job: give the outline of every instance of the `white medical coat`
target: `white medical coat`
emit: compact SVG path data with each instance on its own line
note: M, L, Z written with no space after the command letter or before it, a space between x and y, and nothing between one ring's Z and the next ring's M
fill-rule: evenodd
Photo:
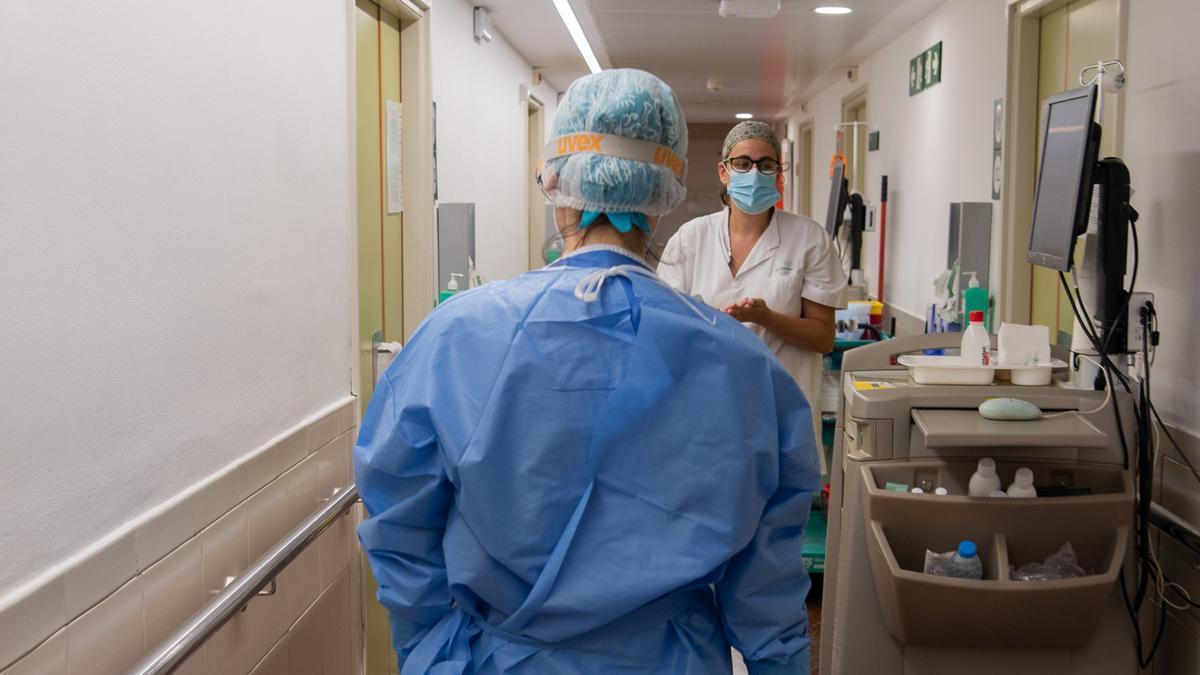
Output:
M734 277L730 271L729 207L722 211L689 221L669 240L657 270L660 277L675 288L719 309L746 298L762 297L772 310L795 316L802 316L802 298L837 309L846 307L846 278L831 239L822 227L810 218L776 209L768 226ZM813 411L815 432L820 439L820 402L822 355L792 345L758 325L746 323L777 357L804 393Z

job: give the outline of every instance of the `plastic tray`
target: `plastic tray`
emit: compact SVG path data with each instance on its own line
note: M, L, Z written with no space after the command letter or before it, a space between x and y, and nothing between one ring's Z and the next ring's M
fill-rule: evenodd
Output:
M1044 386L1049 384L1054 370L1068 367L1066 362L1055 359L1049 363L1026 366L995 364L987 366L964 364L958 356L923 355L908 354L899 356L896 362L909 368L913 378L918 384L940 385L989 385L997 378L1019 386Z
M909 368L913 379L919 384L936 385L987 385L993 382L995 375L995 368L988 366L966 364L957 356L935 356L906 354L898 357L898 363Z
M1040 364L1029 366L1023 366L999 364L996 365L998 379L1011 381L1012 384L1020 386L1044 386L1049 384L1052 378L1053 370L1067 367L1068 363L1054 358L1049 364Z

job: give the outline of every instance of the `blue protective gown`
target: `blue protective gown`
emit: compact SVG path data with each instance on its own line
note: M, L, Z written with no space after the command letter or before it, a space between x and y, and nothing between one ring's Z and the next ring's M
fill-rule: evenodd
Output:
M751 331L709 307L694 307L660 282L637 274L607 278L593 303L574 295L581 278L597 269L638 263L611 250L586 250L545 269L456 296L431 315L385 373L367 410L354 453L356 479L369 515L358 532L380 587L378 598L391 614L393 639L405 673L576 673L703 674L731 672L730 644L746 656L751 673L808 673L809 661L805 599L811 583L802 566L802 534L819 474L809 407L793 380Z

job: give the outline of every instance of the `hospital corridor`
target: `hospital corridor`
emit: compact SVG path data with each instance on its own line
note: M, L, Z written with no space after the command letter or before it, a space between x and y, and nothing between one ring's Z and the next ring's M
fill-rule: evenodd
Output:
M210 0L0 1L0 675L1200 675L1200 133L1200 74L1187 56L1200 18L1197 0Z

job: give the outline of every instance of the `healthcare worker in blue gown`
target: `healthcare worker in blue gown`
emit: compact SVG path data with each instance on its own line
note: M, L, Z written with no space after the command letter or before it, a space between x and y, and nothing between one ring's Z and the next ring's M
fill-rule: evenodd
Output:
M432 313L384 374L365 415L354 453L356 479L369 516L358 531L379 585L378 599L390 612L393 639L405 675L489 673L730 674L732 646L744 656L751 674L809 673L806 597L811 584L802 566L802 533L819 475L810 409L793 379L757 337L739 322L662 284L644 259L654 223L683 200L687 129L677 98L666 84L644 71L608 70L580 79L569 87L558 108L540 182L555 208L567 255L547 268L457 295Z

